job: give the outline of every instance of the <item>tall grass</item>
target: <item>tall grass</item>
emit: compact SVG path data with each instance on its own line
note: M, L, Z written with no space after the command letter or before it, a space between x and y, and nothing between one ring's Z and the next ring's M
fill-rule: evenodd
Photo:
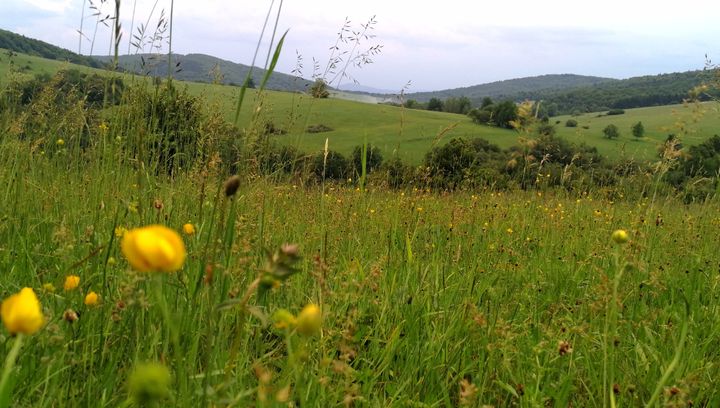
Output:
M303 186L265 176L242 164L252 159L247 138L261 134L263 122L256 117L239 131L200 99L183 92L176 81L138 82L123 94L123 103L97 111L81 103L45 104L47 115L30 122L17 120L25 107L5 112L0 131L0 295L4 298L28 285L38 293L47 324L35 335L26 337L10 375L14 406L472 406L717 406L720 402L717 302L720 265L720 208L715 200L685 205L670 196L611 200L601 191L432 191L424 186L393 191L366 178L367 142L362 147L361 186L327 181ZM188 222L196 232L182 236L189 255L181 271L163 275L135 272L119 249L123 230L158 223L179 231ZM284 311L296 315L308 304L318 304L324 316L321 331L312 337L281 323ZM2 330L0 348L7 360L18 341ZM613 244L609 235L618 227L630 232L627 245ZM80 288L64 291L62 281L70 274L80 276ZM237 192L223 184L234 170L240 172ZM99 305L84 305L84 296L92 290L101 296ZM269 66L271 72L283 45L280 37ZM181 146L183 134L192 139L191 148ZM60 101L49 89L44 101ZM164 369L172 380L165 384Z

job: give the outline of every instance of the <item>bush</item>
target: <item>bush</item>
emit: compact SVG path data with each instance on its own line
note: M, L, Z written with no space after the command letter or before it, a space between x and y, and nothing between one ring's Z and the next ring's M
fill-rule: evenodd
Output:
M334 129L330 127L323 124L318 124L316 125L312 125L308 126L307 131L309 133L320 133L327 132L335 130Z
M487 124L491 122L492 118L492 111L485 109L480 109L476 108L472 109L468 112L468 115L474 123L481 124Z
M625 110L623 109L612 109L607 112L607 115L621 115L625 113Z
M329 95L328 87L327 83L322 79L317 79L313 85L310 89L310 93L313 98L328 98L330 94Z
M578 126L578 124L577 120L573 119L568 119L565 124L566 127L570 127L573 128Z
M411 183L413 179L413 168L403 163L401 159L396 156L383 164L380 171L385 173L386 181L389 187L394 188L399 188L407 185Z
M330 150L327 155L327 159L325 159L324 151L316 155L313 160L313 173L320 182L324 179L329 180L340 180L345 179L348 168L348 161L343 155L335 151Z
M478 185L488 181L483 179L479 180L472 176L477 175L479 167L499 167L498 163L505 162L505 156L498 146L492 144L481 138L470 140L460 138L450 140L447 144L434 148L425 155L424 165L428 172L427 176L430 184L436 187L451 189L457 188L462 184Z
M366 174L369 174L377 169L381 166L383 159L382 154L379 148L368 143L365 149L366 169ZM356 146L352 152L350 162L351 169L349 170L358 178L362 173L363 146Z

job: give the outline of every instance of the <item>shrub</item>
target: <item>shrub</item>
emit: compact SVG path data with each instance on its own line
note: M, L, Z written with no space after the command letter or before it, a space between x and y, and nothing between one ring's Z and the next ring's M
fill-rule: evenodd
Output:
M323 124L318 124L316 125L312 125L308 126L307 131L309 133L320 133L327 132L335 130L334 129L330 127Z
M381 166L383 159L382 154L379 148L368 143L365 149L366 169L366 174L369 174L377 169ZM351 171L358 178L362 173L363 146L356 146L352 152L350 161Z
M625 113L625 110L623 109L612 109L607 112L607 115L621 115Z
M383 164L380 171L385 173L385 179L389 187L394 188L400 188L412 182L413 178L413 168L403 163L399 157L395 156Z
M573 119L568 119L565 124L566 127L571 127L573 128L578 126L578 124L577 120Z
M450 140L447 144L434 148L426 154L424 164L428 172L429 183L436 187L454 189L463 184L482 184L485 180L473 179L473 174L477 174L478 167L497 167L499 162L505 162L505 156L498 147L481 138L470 140L460 138Z
M310 93L313 98L328 98L330 94L328 90L328 86L326 82L322 79L317 79L313 85L310 89Z
M327 159L325 159L324 151L316 155L313 160L313 172L317 179L321 181L324 179L329 180L340 180L345 179L348 167L348 161L343 155L335 151L330 150L327 155Z

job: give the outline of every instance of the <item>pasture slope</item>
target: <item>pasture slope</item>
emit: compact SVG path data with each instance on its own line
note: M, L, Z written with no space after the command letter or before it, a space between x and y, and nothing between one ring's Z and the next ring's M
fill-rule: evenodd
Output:
M394 154L411 163L419 163L433 145L443 143L454 137L472 138L481 137L504 148L517 144L518 135L515 131L473 124L469 118L463 115L408 109L387 105L377 105L339 99L315 99L300 93L269 91L263 95L263 120L286 132L276 137L277 142L294 146L310 154L324 149L325 140L329 138L329 148L348 155L355 146L368 142L379 147L387 157ZM685 145L697 144L717 133L720 128L720 115L717 104L710 102L699 105L681 105L628 109L624 115L604 116L600 113L590 113L574 117L578 122L578 128L566 128L565 123L570 116L553 117L550 123L556 123L557 134L573 142L597 147L600 153L611 159L630 158L642 161L655 159L658 146L671 133L679 136ZM239 88L231 86L190 82L183 82L193 94L206 97L213 108L222 110L228 120L233 120ZM20 54L12 58L14 70L24 75L43 73L51 74L62 69L76 69L86 72L108 72L84 66ZM257 101L257 92L249 89L241 115L240 127L249 124ZM0 51L0 84L9 80L10 60L6 53ZM622 136L614 140L604 139L602 129L611 123L619 127ZM645 136L638 140L631 135L630 126L641 120L645 127ZM307 133L307 127L319 124L331 127L332 131L320 133ZM130 82L143 77L124 74L126 81Z

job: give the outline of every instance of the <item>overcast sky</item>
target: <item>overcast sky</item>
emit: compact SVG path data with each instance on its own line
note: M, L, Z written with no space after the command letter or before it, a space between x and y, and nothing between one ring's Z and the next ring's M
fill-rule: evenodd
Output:
M342 1L334 0L286 0L283 4L278 31L290 29L277 70L288 73L296 67L298 52L303 58L303 76L311 77L313 56L324 69L342 24L348 16L355 30L376 15L375 38L361 43L357 51L376 44L383 45L381 54L373 57L373 63L359 68L350 67L347 72L363 85L397 91L412 80L410 91L446 89L527 76L557 73L570 73L621 78L649 74L703 69L706 54L720 60L720 1L678 0L609 0L588 2L580 0L532 0L494 1L460 0L409 1L375 0ZM173 51L180 53L203 53L246 64L251 62L265 17L272 0L176 0L174 14ZM89 0L0 0L0 27L73 50L89 54L94 36L93 54L109 54L110 29L100 25L95 35L96 17L91 16ZM121 18L124 35L121 52L127 52L130 26L148 22L155 27L161 10L170 11L170 0L121 0ZM101 8L104 14L113 14L114 0L106 0ZM82 27L86 38L79 45L79 33L83 4L86 10ZM257 64L264 65L267 46L266 40Z

